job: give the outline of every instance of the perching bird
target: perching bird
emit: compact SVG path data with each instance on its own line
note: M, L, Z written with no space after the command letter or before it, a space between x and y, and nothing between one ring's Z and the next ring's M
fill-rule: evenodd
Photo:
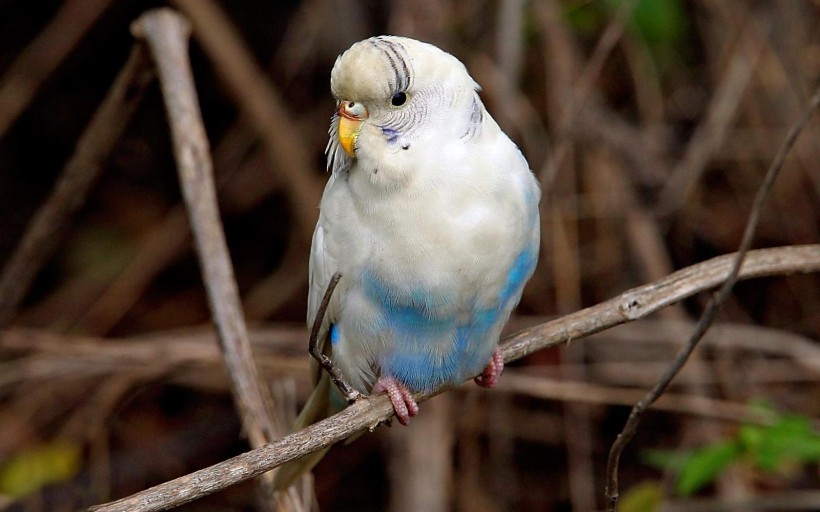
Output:
M387 392L402 425L419 411L411 393L459 384L473 376L482 387L494 387L504 366L497 347L500 334L536 265L539 245L539 186L523 155L483 107L477 86L460 60L432 45L404 37L379 36L356 43L337 59L331 74L331 89L338 103L329 131L328 168L333 172L322 196L320 218L313 234L307 324L312 324L331 277L337 272L343 273L325 315L320 334L324 350L352 387L365 395ZM325 373L317 367L314 375L316 388L296 422L299 429L343 409L347 404ZM282 489L320 460L323 451L280 468L275 486Z

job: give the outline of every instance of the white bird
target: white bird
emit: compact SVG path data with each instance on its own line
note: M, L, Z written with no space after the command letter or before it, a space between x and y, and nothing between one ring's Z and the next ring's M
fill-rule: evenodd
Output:
M458 59L432 45L403 37L379 36L356 43L337 59L331 74L331 89L338 103L329 131L328 168L332 173L322 198L320 217L314 232L310 262L308 325L312 324L331 277L339 271L342 275L325 315L320 334L324 350L352 387L364 394L388 393L401 424L419 411L412 393L459 384L472 377L482 386L494 387L504 366L497 347L501 330L520 299L523 286L533 272L539 251L539 186L523 155L487 112L478 95L479 88ZM314 392L296 422L300 428L345 408L345 401L325 373L316 368ZM285 487L324 455L322 451L280 468L276 487Z

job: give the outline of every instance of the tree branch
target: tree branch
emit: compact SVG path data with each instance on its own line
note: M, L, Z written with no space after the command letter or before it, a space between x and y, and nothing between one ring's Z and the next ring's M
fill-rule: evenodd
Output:
M188 54L188 40L191 28L187 20L168 7L148 11L132 25L133 34L145 42L155 63L169 122L180 182L211 311L218 333L235 401L251 444L255 449L281 436L287 429L286 423L274 414L273 401L269 389L264 385L254 361L231 261L219 213L209 144L200 111ZM259 481L268 499L277 501L284 511L300 511L305 509L293 492L274 494L271 487L273 474Z
M365 429L373 429L392 415L393 409L388 397L382 395L366 400L361 400L335 415L265 446L113 502L91 508L97 512L142 512L164 510L181 505L254 477L282 464L333 444ZM506 339L499 349L506 362L517 360L537 351L592 334L617 325L642 318L662 308L722 283L731 271L735 255L729 254L683 269L655 282L629 290L610 300L520 332ZM756 250L748 253L739 273L739 279L820 271L820 244ZM415 395L418 401L424 401L444 390Z
M636 433L643 412L664 393L671 382L686 362L711 325L739 279L741 268L752 244L763 207L790 149L820 103L820 89L817 89L808 106L799 120L790 130L773 160L755 197L738 251L733 257L730 271L719 289L710 299L699 321L685 346L681 349L663 375L653 387L633 408L621 432L613 443L609 455L607 464L605 494L608 512L615 512L619 496L618 477L618 467L621 453Z
M165 8L150 11L138 19L133 26L134 35L146 43L155 62L169 121L180 181L212 313L223 349L224 358L232 383L235 399L252 445L260 446L277 437L269 411L270 396L266 394L253 359L229 254L217 206L209 146L200 112L189 61L187 47L190 28L186 20L172 10Z

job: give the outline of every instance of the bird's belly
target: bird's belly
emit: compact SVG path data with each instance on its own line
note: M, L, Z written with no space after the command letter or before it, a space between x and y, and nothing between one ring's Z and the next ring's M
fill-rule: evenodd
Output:
M379 376L389 375L415 391L428 390L444 385L456 385L479 373L488 363L514 302L505 292L521 234L507 227L506 214L482 204L460 205L458 209L422 208L414 201L401 207L382 208L373 203L356 228L345 225L355 253L344 270L349 286L337 318L334 357L353 385L367 392Z
M388 375L397 379L410 389L417 391L434 389L443 385L456 385L480 372L487 363L497 342L500 329L506 319L497 304L486 307L478 307L475 293L465 293L463 287L455 285L424 286L416 283L405 274L400 281L387 279L370 268L364 268L346 296L337 325L338 333L334 347L334 353L343 370L352 375L352 382L359 382L359 387L368 390L379 375Z

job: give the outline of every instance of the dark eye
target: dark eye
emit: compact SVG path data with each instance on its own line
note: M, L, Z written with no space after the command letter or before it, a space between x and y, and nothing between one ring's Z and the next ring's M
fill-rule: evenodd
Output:
M399 106L403 105L406 101L407 100L407 96L405 92L400 91L394 94L391 99L391 104L394 106Z

